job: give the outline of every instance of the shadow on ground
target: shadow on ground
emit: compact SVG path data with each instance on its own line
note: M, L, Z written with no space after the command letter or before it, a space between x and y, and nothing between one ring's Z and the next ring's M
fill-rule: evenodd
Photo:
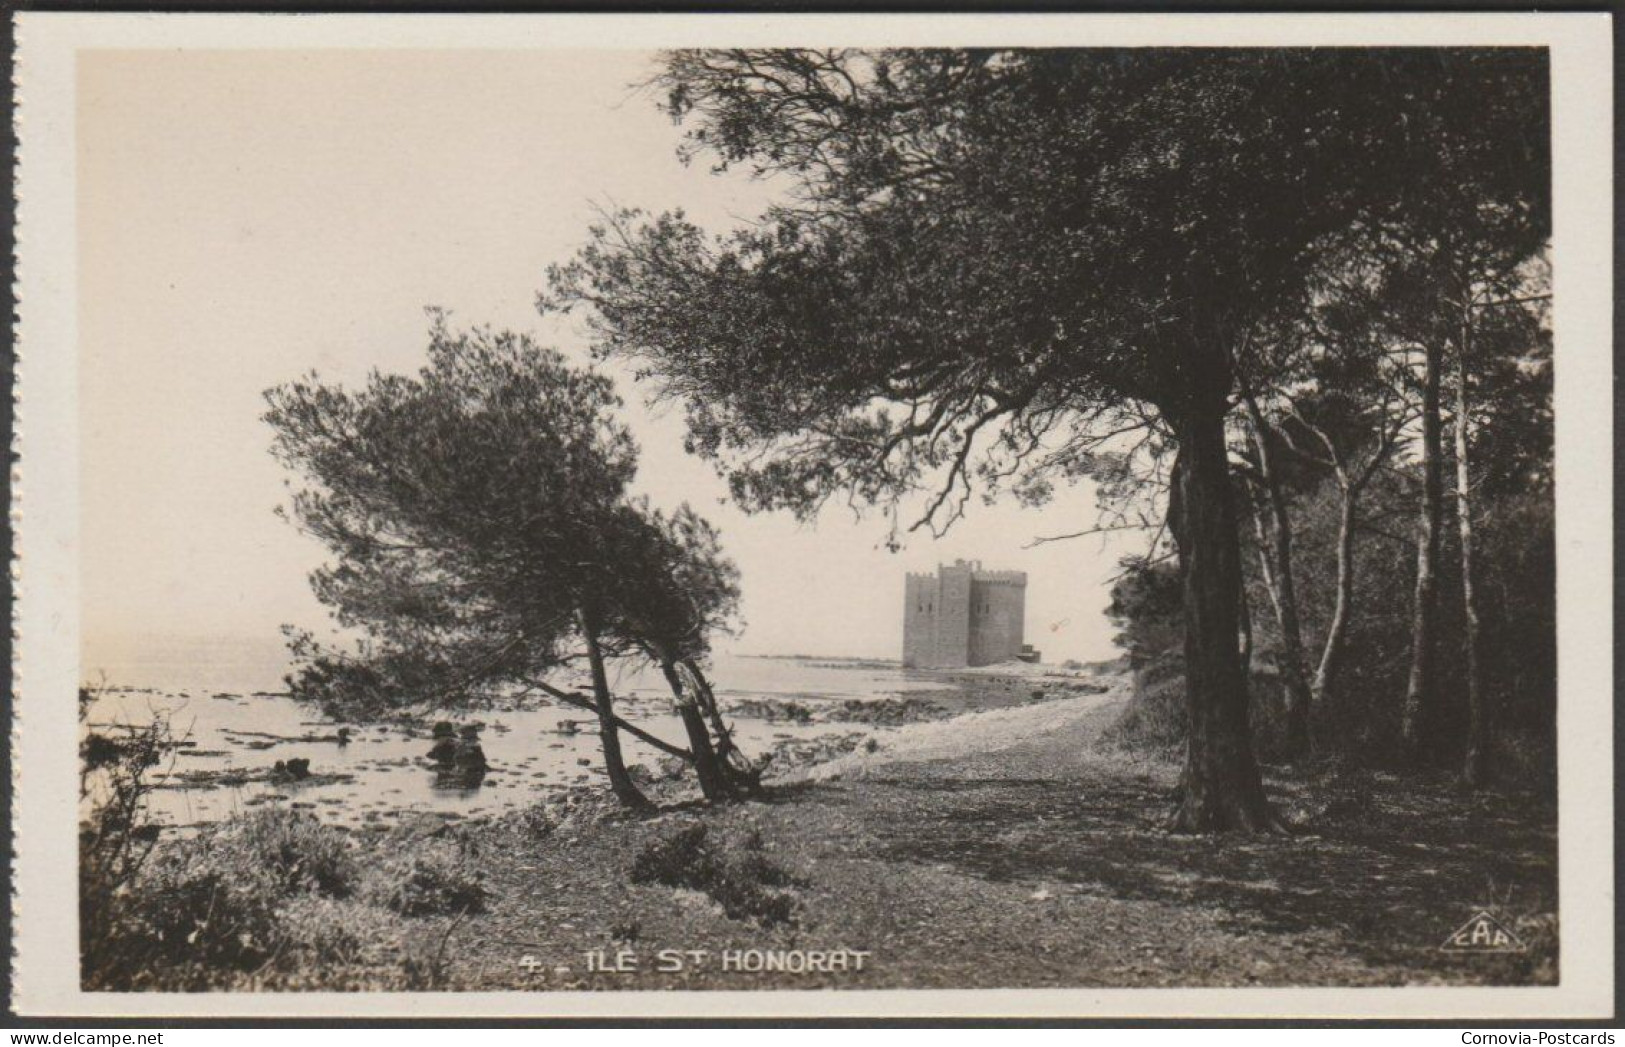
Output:
M1219 910L1238 932L1253 934L1333 933L1360 962L1411 967L1470 962L1439 951L1444 939L1479 908L1490 908L1513 924L1529 949L1521 954L1470 957L1479 975L1493 982L1525 983L1555 976L1556 806L1528 792L1461 794L1442 776L1402 777L1366 772L1275 779L1270 786L1286 807L1312 796L1309 829L1299 837L1177 836L1162 831L1172 772L1125 772L1110 765L1064 782L1045 777L982 776L944 763L907 766L906 773L828 787L797 797L801 803L843 804L843 790L862 790L863 834L880 841L883 859L957 870L994 883L1061 884L1079 894Z

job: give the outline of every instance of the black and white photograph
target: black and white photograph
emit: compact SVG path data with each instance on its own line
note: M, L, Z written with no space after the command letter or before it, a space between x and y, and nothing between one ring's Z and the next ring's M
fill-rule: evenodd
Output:
M104 1014L385 1013L406 993L453 1014L684 1012L725 996L764 1014L1032 1012L1601 1017L1613 1008L1608 18L1357 19L1346 38L1278 16L1105 21L800 19L500 18L201 16L86 16L82 36L38 12L19 21L20 219L16 724L17 1000ZM1262 990L1362 990L1279 998Z

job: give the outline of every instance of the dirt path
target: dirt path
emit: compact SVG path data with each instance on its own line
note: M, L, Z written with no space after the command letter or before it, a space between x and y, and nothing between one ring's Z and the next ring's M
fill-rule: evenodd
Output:
M1366 773L1270 780L1281 805L1313 822L1315 833L1288 839L1177 837L1159 829L1176 768L1102 753L1096 743L1125 700L1119 685L1106 694L1042 702L901 728L875 753L856 753L778 782L766 802L719 808L676 808L639 820L583 809L539 833L507 824L489 840L493 903L457 932L453 984L481 988L811 988L1470 983L1525 984L1555 980L1555 809L1529 795L1460 796L1446 782ZM748 858L702 890L631 882L630 871L651 846L697 830L702 825L705 847ZM1444 953L1438 946L1479 907L1493 907L1530 947L1523 953L1487 956ZM725 950L863 953L863 970L753 973L725 967ZM793 920L768 924L723 910L744 873L767 876L766 893L792 896ZM586 954L592 949L626 953L636 972L588 973ZM701 950L678 971L658 972L660 950Z
M995 769L1009 760L1018 763L1043 762L1047 772L1062 776L1080 769L1084 762L1102 759L1095 748L1101 733L1119 713L1128 695L1128 680L1123 676L1101 681L1109 689L1099 694L1046 700L1025 705L970 713L950 719L911 724L884 736L882 747L874 751L860 751L783 776L783 782L828 781L839 778L858 779L876 774L884 775L887 768L934 761L967 762L981 766L991 763Z

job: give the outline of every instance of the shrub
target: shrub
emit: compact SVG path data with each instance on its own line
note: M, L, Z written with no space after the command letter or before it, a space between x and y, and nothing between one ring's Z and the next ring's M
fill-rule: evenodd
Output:
M772 889L794 886L795 881L786 871L766 857L764 841L753 831L737 847L711 836L706 825L696 823L646 845L633 863L629 876L634 883L654 884L700 891L719 904L730 919L753 919L764 927L799 923L799 902L792 892Z
M155 785L150 773L174 742L168 721L162 718L119 734L87 732L81 742L80 793L88 808L80 827L79 918L82 980L88 988L111 987L139 971L150 945L143 930L131 918L129 897L157 847L159 827L150 820L146 802ZM83 716L95 694L81 688L79 713Z
M1171 652L1137 666L1133 671L1133 693L1122 714L1102 735L1102 742L1108 746L1134 751L1175 752L1185 741L1187 717L1182 658Z
M281 885L269 870L243 866L229 848L219 847L210 835L160 848L125 902L124 910L131 932L150 948L150 955L139 958L143 966L201 967L241 971L257 966L275 951L277 938L276 906L282 894Z
M81 870L83 977L87 988L128 989L153 985L189 989L215 987L224 979L259 967L298 940L284 921L286 901L306 897L345 897L358 878L347 837L301 812L272 809L235 817L189 838L156 842L155 826L108 812L104 806L91 818L82 849L88 857ZM114 847L112 827L120 827L124 837L154 842ZM336 948L333 930L320 946L327 953ZM139 855L140 861L107 859L120 853Z
M417 916L482 912L488 894L480 873L474 866L471 858L459 849L439 841L421 840L415 853L385 861L366 885L366 896L372 901L404 916Z
M546 804L536 804L521 811L515 821L524 834L533 839L542 839L552 834L557 828L557 820Z
M268 870L276 879L280 895L312 892L335 898L347 897L353 890L359 875L349 839L343 832L323 824L313 815L302 811L267 808L227 821L214 842L236 856L245 865Z
M1494 764L1497 781L1504 786L1514 788L1531 788L1547 796L1556 796L1556 739L1548 731L1507 729L1496 740Z
M437 991L448 988L450 981L450 960L448 950L452 935L461 919L452 921L439 935L411 940L403 944L399 967L404 989L414 992Z

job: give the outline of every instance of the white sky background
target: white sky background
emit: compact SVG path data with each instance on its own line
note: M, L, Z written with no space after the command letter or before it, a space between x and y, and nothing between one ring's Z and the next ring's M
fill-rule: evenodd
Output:
M532 306L548 263L567 259L582 242L596 201L661 210L681 206L706 229L719 230L758 213L768 190L742 177L720 178L674 158L679 132L632 83L648 75L652 55L628 52L130 52L79 55L79 187L83 589L87 668L138 634L273 636L284 621L318 627L326 617L305 583L324 551L271 512L286 499L288 475L270 458L261 391L310 370L354 385L371 369L413 371L423 362L426 305L450 308L456 322L522 329L586 362L580 320L542 321ZM959 556L1029 573L1027 635L1049 660L1110 657L1112 629L1101 613L1119 556L1147 540L1137 533L1024 548L1035 536L1076 531L1096 522L1092 489L1066 490L1045 510L975 503L945 540L916 533L898 555L884 550L885 520L831 508L816 526L799 526L788 514L746 515L719 501L727 491L709 464L683 455L680 412L650 413L627 374L617 375L643 455L638 488L666 508L686 499L716 523L743 573L745 633L728 647L744 652L899 656L903 575Z

